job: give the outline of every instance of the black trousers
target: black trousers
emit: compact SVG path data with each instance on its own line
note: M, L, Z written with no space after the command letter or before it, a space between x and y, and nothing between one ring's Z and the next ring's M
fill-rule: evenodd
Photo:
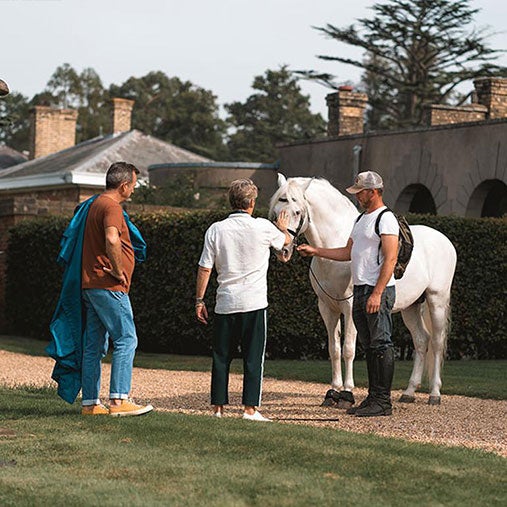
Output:
M230 364L232 360L234 351L239 343L241 346L244 370L242 404L249 406L261 406L262 385L267 329L267 308L248 312L229 314L215 314L213 341L213 357L211 391L211 405L224 405L229 403L228 388Z

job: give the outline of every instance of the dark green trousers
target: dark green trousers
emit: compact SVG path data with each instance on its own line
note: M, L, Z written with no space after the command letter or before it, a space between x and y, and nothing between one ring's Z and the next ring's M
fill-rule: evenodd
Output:
M211 386L211 405L224 405L229 403L228 393L229 371L234 351L239 343L241 347L244 371L242 404L249 406L261 406L263 369L266 343L267 319L267 308L248 312L229 314L216 314L214 320L212 377Z

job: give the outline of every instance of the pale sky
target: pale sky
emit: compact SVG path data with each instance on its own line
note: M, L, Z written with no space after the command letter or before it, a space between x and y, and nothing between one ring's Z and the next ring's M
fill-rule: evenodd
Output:
M311 27L329 23L339 27L346 27L360 17L368 17L373 0L114 0L0 0L0 77L8 83L11 89L30 97L42 90L57 66L68 62L79 72L88 66L96 69L106 88L112 83L120 84L131 76L140 77L151 71L162 70L170 77L176 76L212 91L220 105L237 100L242 101L252 93L251 85L255 76L286 63L292 71L313 69L335 74L340 82L359 80L360 70L350 66L318 60L317 54L360 57L361 51L325 38ZM471 6L482 8L476 19L477 27L489 26L492 32L501 32L490 39L494 49L507 49L507 34L504 29L507 18L507 0L471 0ZM325 96L330 91L319 84L301 81L303 92L311 97L311 109L326 116ZM507 66L507 54L498 61ZM463 91L472 90L471 82Z

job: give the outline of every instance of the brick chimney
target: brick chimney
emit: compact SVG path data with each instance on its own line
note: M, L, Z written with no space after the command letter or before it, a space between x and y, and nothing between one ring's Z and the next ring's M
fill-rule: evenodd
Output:
M474 80L475 93L474 94L474 100L488 108L488 112L487 119L507 118L507 78L484 77Z
M35 106L31 111L30 154L31 159L42 157L57 152L75 145L76 135L76 125L78 113L76 110L68 109L56 109L46 106Z
M327 132L328 136L339 136L357 134L362 134L364 130L364 113L368 100L366 93L354 92L352 86L341 86L337 92L327 95L326 100L328 107L328 123Z
M123 132L127 132L131 130L131 116L133 107L135 102L136 101L122 98L113 98L112 121L112 126L113 134L115 134Z

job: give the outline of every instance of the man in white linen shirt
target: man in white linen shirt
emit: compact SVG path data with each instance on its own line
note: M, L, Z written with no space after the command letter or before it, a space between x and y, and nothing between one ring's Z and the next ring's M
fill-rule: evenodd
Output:
M395 281L393 273L397 259L399 227L396 217L383 203L383 180L377 172L367 171L358 175L353 186L346 188L348 192L355 195L364 212L358 217L346 246L339 248L316 248L309 245L300 245L297 250L304 256L317 256L338 261L351 261L352 276L354 287L353 318L358 334L358 338L365 351L368 374L368 396L359 406L350 408L347 413L360 417L385 416L392 414L391 387L394 370L394 352L392 340L392 320L391 313L395 299ZM375 232L377 222L379 233Z
M284 212L277 218L276 226L266 219L252 217L258 192L254 183L249 178L232 181L229 190L229 200L233 212L224 220L212 224L207 231L197 273L196 294L196 317L201 322L207 325L208 313L203 300L213 266L216 270L218 285L216 300L213 339L213 357L211 391L211 402L216 417L221 417L225 405L229 403L228 396L229 370L235 341L240 340L244 367L243 391L244 419L259 421L269 421L256 409L261 405L262 381L267 329L267 275L271 247L279 251L292 240L287 231L288 215Z

